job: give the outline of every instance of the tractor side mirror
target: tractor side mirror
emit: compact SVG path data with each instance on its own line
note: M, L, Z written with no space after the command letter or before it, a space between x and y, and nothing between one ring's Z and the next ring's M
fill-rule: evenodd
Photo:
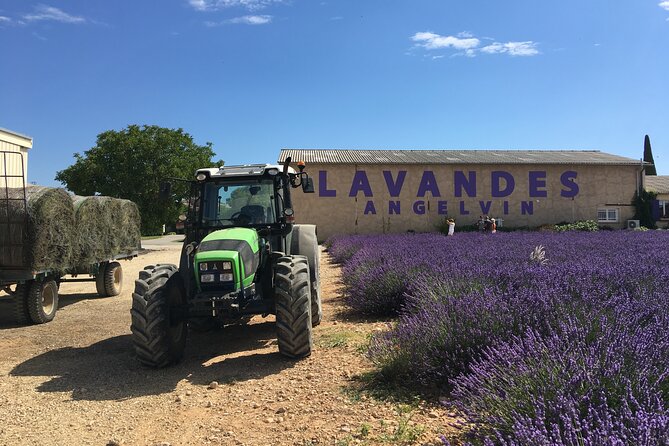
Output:
M172 194L172 184L169 182L161 182L159 186L159 199L165 201L170 199Z
M313 179L308 177L306 177L302 182L302 188L304 193L313 193L315 192Z

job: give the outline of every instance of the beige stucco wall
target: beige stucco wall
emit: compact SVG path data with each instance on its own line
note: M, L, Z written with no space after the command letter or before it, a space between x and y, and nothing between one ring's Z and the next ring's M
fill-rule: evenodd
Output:
M28 151L32 146L32 139L6 131L0 129L0 151L6 151L13 154L0 154L0 187L19 187L25 184L27 180L27 173ZM22 168L24 181L22 185L20 178L7 178L7 184L5 184L5 179L1 176L8 175L20 175ZM15 153L23 156L13 155Z
M445 217L455 218L458 225L473 224L482 213L504 220L504 225L513 227L526 226L534 227L544 224L591 219L597 220L597 210L601 208L618 208L619 221L608 225L622 228L635 212L631 204L637 185L638 170L635 166L499 165L365 165L309 164L306 170L314 180L316 193L304 194L298 190L292 197L298 223L312 223L318 226L319 239L323 240L335 234L404 232L408 230L432 232ZM491 176L492 171L505 171L513 176L515 188L508 197L492 197ZM455 196L454 171L462 171L466 176L471 171L476 171L476 196L470 197L463 191L461 198ZM367 197L360 190L354 198L349 196L356 171L365 171L373 197ZM529 171L545 172L545 187L538 187L538 191L546 191L546 197L530 197ZM440 197L433 196L428 190L423 198L417 195L425 171L433 171ZM398 197L390 197L383 171L391 171L393 181L397 180L399 171L406 171L406 176ZM561 197L562 190L568 194L572 186L563 184L561 177L565 171L577 172L573 181L578 187L578 193L572 197ZM399 201L400 215L390 214L389 201ZM424 202L425 211L422 216L414 210L417 202ZM482 210L481 204L491 206L487 213ZM327 196L327 191L336 191L336 197ZM326 178L322 176L321 171L326 172ZM372 205L376 213L371 213Z

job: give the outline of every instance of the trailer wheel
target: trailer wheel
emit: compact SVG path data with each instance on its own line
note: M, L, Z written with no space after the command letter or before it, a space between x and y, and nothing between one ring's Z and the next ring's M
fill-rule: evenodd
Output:
M311 316L309 267L307 259L301 256L284 256L277 260L275 266L275 285L274 293L275 297L277 337L280 354L291 358L302 358L310 355L313 345Z
M95 278L96 285L96 289L98 296L103 297L108 297L105 289L105 280L104 282L105 273L108 263L109 262L101 262L98 267L98 272Z
M13 296L13 303L14 315L16 322L20 325L26 325L31 322L30 315L28 308L28 295L29 287L25 284L17 284Z
M123 271L121 266L119 262L112 262L107 264L103 274L104 282L104 289L107 296L116 296L120 294L122 290L123 284Z
M58 306L58 287L57 282L51 279L41 281L32 281L29 286L27 302L30 318L34 324L41 324L49 322L54 319Z
M177 362L182 358L185 347L187 332L187 321L183 314L186 303L186 296L182 278L175 266L161 266L144 271L150 271L149 275L141 274L139 279L135 281L135 291L132 296L131 324L132 338L136 353L139 360L144 365L157 368L164 367Z

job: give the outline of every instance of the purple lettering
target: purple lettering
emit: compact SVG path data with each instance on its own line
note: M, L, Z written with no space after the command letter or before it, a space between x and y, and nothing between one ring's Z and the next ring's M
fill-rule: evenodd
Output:
M449 202L445 201L438 201L438 214L441 215L446 215L448 214L447 203Z
M493 171L491 174L491 178L492 188L491 186L492 197L497 198L505 197L511 195L515 188L515 182L514 178L510 173L503 171ZM501 190L500 180L505 180L505 188Z
M373 196L370 184L365 171L356 171L353 179L350 192L348 197L356 197L359 192L362 191L366 197L371 197Z
M320 170L319 173L319 197L336 197L336 190L331 190L327 189L327 171Z
M521 215L533 215L533 201L521 201Z
M481 209L482 214L487 215L490 213L491 205L492 205L492 201L486 201L488 202L480 201L479 200L479 204Z
M465 207L465 203L464 201L460 201L459 205L460 209L460 215L469 215L470 213Z
M546 188L546 171L529 171L529 197L547 197L547 190L540 190L539 188Z
M413 210L415 214L420 215L424 215L425 213L425 202L421 200L414 202L413 206Z
M504 201L503 204L503 209L504 215L509 215L509 203L508 201Z
M392 172L388 171L383 171L384 179L385 179L388 191L391 197L399 197L406 175L407 171L399 171L396 179L394 182L392 176Z
M395 214L400 215L400 201L389 201L389 215L391 215Z
M454 171L454 193L455 197L462 197L463 188L469 197L476 197L476 172L471 170L468 174L468 179L465 175L463 171Z
M365 207L364 214L367 215L369 214L376 215L376 210L373 201L368 201Z
M566 189L561 189L561 196L567 198L572 198L576 196L579 192L579 186L575 181L577 177L577 172L573 171L565 171L560 178L561 183Z
M425 197L427 191L431 193L432 197L441 197L440 193L433 171L424 171L421 180L418 190L417 197Z

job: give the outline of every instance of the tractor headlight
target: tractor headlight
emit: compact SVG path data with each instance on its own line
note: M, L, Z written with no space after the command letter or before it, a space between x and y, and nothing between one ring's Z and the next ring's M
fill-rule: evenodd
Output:
M233 274L229 273L224 273L220 274L220 281L223 282L229 282L233 281Z
M215 281L215 275L213 274L202 274L201 277L201 282L204 283L210 283Z
M206 271L208 268L208 266L206 262L202 262L204 263L200 263L199 266L200 271Z
M225 270L232 270L232 262L227 261L223 261L225 262L222 262L222 269Z

